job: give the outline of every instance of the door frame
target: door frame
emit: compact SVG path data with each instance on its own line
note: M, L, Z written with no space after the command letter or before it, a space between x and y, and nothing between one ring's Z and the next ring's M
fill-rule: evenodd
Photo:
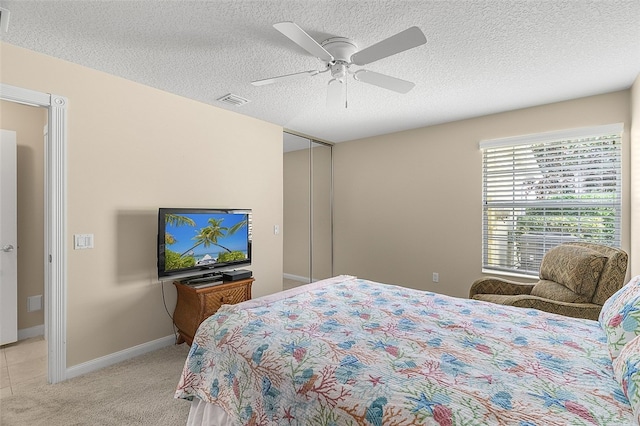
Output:
M45 147L45 202L44 245L45 281L44 285L45 299L45 333L47 337L47 381L52 384L66 380L67 280L66 221L67 203L67 143L68 101L65 97L31 90L0 83L0 99L32 106L48 108L48 135Z

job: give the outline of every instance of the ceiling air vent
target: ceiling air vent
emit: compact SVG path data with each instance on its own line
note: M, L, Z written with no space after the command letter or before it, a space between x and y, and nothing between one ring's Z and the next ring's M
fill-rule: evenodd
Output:
M251 101L248 101L250 100L240 97L240 96L229 93L229 94L223 96L217 99L220 102L235 106L241 106Z

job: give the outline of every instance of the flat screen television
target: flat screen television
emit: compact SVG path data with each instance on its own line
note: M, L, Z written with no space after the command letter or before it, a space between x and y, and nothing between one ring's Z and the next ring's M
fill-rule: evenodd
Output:
M158 216L157 266L159 279L213 276L224 271L251 264L252 248L252 211L248 209L181 208L160 208Z

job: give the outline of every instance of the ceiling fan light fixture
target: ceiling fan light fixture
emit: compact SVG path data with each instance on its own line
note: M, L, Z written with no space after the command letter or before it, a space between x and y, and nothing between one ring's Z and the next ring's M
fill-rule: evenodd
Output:
M348 64L346 64L341 61L340 62L332 64L331 67L331 74L334 79L342 81L347 75L348 71Z
M338 79L332 79L328 82L327 99L326 104L328 108L334 109L342 107L342 108L346 108L346 82L342 80Z

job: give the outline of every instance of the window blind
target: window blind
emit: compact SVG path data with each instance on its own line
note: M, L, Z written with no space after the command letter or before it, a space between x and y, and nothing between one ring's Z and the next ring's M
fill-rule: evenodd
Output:
M537 276L542 258L549 249L563 242L586 241L619 247L621 242L621 142L622 124L594 128L591 133L581 128L573 138L570 131L481 142L483 166L483 269Z

